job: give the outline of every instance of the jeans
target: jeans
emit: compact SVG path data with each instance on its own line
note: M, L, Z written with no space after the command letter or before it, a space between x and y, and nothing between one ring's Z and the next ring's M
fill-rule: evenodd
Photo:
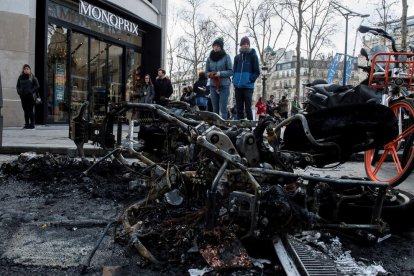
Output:
M27 95L21 96L21 102L23 110L24 110L25 126L34 126L35 122L34 121L34 109L35 101L32 93Z
M228 100L230 93L230 87L228 86L220 86L219 89L219 93L217 93L214 86L210 86L210 97L213 109L213 112L219 114L223 119L227 120L228 118L228 112L227 108Z
M252 101L253 93L254 89L250 88L235 88L235 96L237 109L237 113L238 119L244 119L246 114L248 120L253 120L253 115L251 107L252 105Z

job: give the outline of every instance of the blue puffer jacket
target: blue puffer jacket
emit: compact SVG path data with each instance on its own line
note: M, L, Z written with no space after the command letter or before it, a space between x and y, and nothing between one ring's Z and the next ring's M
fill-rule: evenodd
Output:
M234 58L233 73L234 71L233 79L233 83L235 88L254 88L256 79L259 77L260 73L259 62L258 57L255 50L251 49L249 53L240 53Z

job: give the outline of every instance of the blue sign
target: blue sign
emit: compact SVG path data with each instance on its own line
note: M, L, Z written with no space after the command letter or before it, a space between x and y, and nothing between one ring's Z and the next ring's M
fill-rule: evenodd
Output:
M351 75L352 65L355 59L355 57L349 57L348 55L346 66L346 76L345 85L349 80Z
M336 53L335 57L333 59L328 71L327 78L327 83L332 83L336 72L340 61L342 57L342 54L338 53Z

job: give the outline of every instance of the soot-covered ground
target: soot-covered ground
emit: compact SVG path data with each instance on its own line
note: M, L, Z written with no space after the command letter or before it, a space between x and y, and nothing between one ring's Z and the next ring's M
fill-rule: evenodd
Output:
M118 162L104 161L86 174L81 174L91 165L77 159L51 154L39 155L28 153L21 155L13 161L2 164L0 176L0 275L79 275L88 256L101 236L104 229L108 222L117 221L126 207L142 198L147 193L147 189L139 180L144 175L139 175L140 166L137 162L129 166L124 166ZM154 237L148 249L159 259L163 261L163 265L154 265L140 255L123 239L118 227L112 227L93 257L86 272L87 275L102 275L103 271L114 269L116 275L189 275L189 269L194 269L198 272L208 267L206 262L198 252L180 252L180 246L185 240L184 236L159 239L158 243L154 242ZM389 275L414 275L414 234L410 232L396 234L379 244L367 246L345 237L341 238L344 253L349 250L358 264L380 264ZM284 275L278 262L269 250L262 250L264 245L255 245L261 248L254 257L258 259L269 259L272 263L254 266L250 269L221 271L210 271L204 275ZM192 229L185 229L174 233L187 234ZM151 210L155 216L164 210Z

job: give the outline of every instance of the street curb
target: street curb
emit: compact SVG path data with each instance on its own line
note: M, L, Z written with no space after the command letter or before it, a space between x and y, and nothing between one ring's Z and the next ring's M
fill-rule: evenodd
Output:
M71 157L77 157L77 151L76 147L41 147L19 146L0 146L0 154L6 154L17 155L26 152L34 152L38 154L50 153L53 154L67 155ZM89 148L87 146L84 150L86 157L101 157L107 154L109 150L105 150L101 148ZM351 155L348 161L352 161L361 162L364 160L364 153L356 153ZM128 156L128 153L124 153L124 156Z
M15 154L17 155L26 152L34 152L40 154L49 153L54 154L67 155L73 157L77 157L77 151L76 147L40 147L18 146L2 146L0 149L0 154ZM99 156L103 156L109 152L100 148L84 148L85 156L90 157Z

